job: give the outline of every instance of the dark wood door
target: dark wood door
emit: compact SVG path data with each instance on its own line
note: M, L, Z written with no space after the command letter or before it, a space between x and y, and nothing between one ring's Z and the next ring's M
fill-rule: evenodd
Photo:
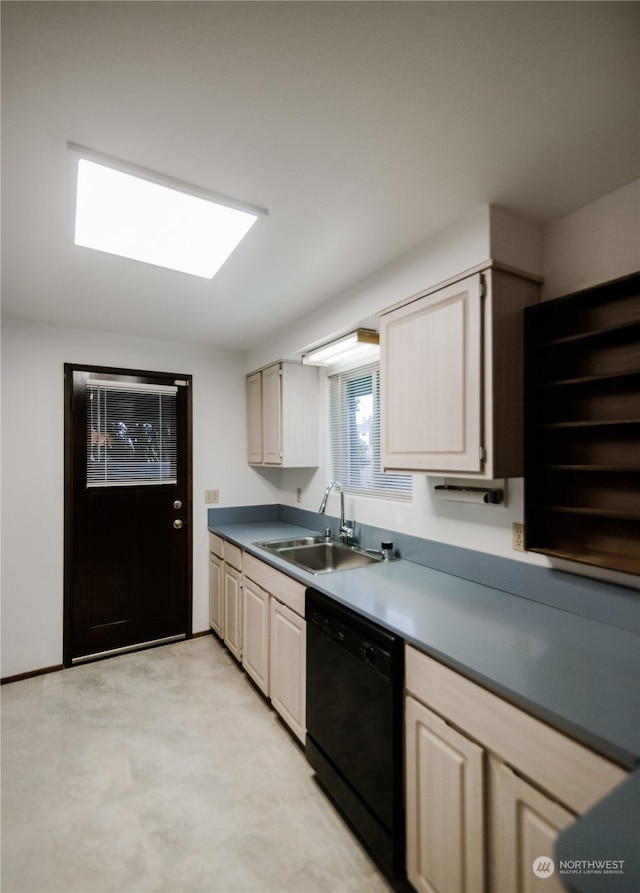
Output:
M190 376L66 366L65 496L65 665L90 657L165 639L191 635L191 445Z

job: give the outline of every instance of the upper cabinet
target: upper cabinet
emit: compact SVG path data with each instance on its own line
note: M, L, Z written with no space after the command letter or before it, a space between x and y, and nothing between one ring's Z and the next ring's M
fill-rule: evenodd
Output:
M382 467L384 471L410 471L487 479L523 476L523 309L539 301L539 283L508 271L492 267L466 277L383 313L380 324L381 362L381 407Z
M543 303L526 313L526 394L525 407L526 457L525 496L526 548L531 551L636 574L640 573L638 542L640 538L640 273L566 297Z
M262 406L262 372L258 371L246 377L247 421L247 459L250 464L262 464L263 460Z
M248 462L253 465L280 467L316 467L319 463L319 435L318 368L295 363L278 362L248 375L246 380L247 396L247 440Z

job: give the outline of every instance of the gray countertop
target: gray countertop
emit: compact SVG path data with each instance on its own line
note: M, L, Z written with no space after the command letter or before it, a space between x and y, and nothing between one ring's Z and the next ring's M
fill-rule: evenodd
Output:
M406 641L628 769L635 769L640 761L640 637L633 632L402 559L329 574L312 575L257 547L254 543L316 532L280 521L215 525L209 529L306 585L312 587L401 635ZM602 846L596 846L598 835L617 834L620 846L604 858L627 859L623 875L599 877L589 874L562 877L570 889L584 893L594 890L635 893L639 869L639 848L631 842L638 828L640 769L628 782L588 813L558 839L558 858L601 858Z
M224 524L210 529L292 577L316 589L403 636L405 640L629 769L636 767L640 753L640 692L636 681L640 678L640 640L636 634L401 559L328 574L312 575L253 545L257 542L311 533L308 529L281 522Z

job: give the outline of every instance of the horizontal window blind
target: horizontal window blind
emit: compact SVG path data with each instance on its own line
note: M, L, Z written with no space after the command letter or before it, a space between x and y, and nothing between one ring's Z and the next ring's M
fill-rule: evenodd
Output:
M412 475L383 473L380 469L380 396L379 363L374 363L366 366L329 376L329 398L330 434L333 474L348 490L363 494L409 501L412 497Z
M175 484L177 463L176 448L176 386L118 382L89 379L86 386L87 414L87 487L158 484Z

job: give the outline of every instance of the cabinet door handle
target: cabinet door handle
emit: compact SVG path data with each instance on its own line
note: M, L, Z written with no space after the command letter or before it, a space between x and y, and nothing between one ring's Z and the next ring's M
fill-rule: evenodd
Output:
M174 528L177 529L181 529L183 525L183 523L181 519L175 519L173 523Z

